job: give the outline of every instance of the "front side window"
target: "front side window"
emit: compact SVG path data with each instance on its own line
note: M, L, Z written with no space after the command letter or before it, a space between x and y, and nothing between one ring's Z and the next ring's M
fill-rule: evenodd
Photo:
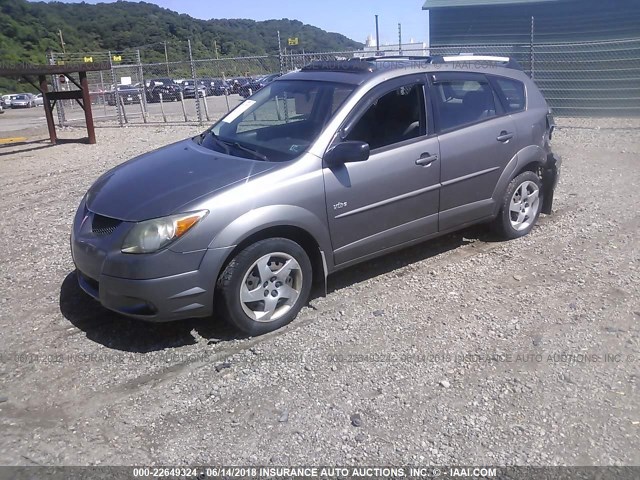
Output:
M415 138L426 134L426 122L423 84L414 84L414 85L404 86L387 93L376 100L365 112L347 135L346 140L367 142L372 150Z
M438 82L434 85L434 98L438 108L440 130L445 130L473 123L496 116L496 107L492 88L487 81L458 79Z
M272 161L288 161L302 154L313 143L332 116L354 90L353 85L328 82L293 80L279 80L269 84L228 114L210 130L214 134L204 138L202 144L207 147L233 155ZM247 154L247 149L254 151L253 155Z

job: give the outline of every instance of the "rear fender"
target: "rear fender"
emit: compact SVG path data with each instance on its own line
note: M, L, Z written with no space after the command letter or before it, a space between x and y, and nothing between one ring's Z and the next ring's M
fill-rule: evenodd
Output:
M527 165L532 164L545 165L546 161L546 152L540 146L534 145L530 145L519 151L508 163L498 181L492 197L494 201L494 210L493 215L497 216L501 207L503 198L510 182L515 177L517 172L521 171Z

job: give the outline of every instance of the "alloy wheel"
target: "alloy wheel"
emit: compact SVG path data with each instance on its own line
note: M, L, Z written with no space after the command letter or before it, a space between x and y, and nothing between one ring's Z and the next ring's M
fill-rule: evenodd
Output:
M254 262L245 274L240 287L240 301L244 313L253 320L260 322L269 322L276 321L288 312L295 304L299 297L302 290L303 282L302 270L297 260L290 255L282 252L277 252L264 255Z
M535 183L529 180L522 183L515 191L510 202L510 222L514 230L521 231L530 227L537 217L540 207L540 187Z

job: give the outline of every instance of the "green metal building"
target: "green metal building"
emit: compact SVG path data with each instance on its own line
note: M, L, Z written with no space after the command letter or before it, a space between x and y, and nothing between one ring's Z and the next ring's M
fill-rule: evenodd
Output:
M640 115L640 0L426 0L423 9L429 10L430 44L432 54L449 54L475 52L487 54L491 53L516 57L539 85L556 112L561 115Z

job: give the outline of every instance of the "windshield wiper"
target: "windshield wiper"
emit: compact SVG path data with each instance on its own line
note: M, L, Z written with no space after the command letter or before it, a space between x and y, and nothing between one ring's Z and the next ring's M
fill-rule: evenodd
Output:
M212 130L208 130L199 135L198 145L202 145L203 142L207 135L211 136L214 142L224 148L224 153L230 154L230 147L232 147L250 154L255 158L264 161L269 161L268 157L254 150L244 146L237 142L232 141L224 140L217 136Z
M252 155L257 159L264 161L269 161L267 156L264 155L260 153L255 150L249 148L242 145L237 142L229 142L230 145L238 149L248 153Z
M208 130L199 135L198 145L202 145L207 135L211 136L214 142L223 148L225 154L230 154L229 143L220 139L212 130Z

